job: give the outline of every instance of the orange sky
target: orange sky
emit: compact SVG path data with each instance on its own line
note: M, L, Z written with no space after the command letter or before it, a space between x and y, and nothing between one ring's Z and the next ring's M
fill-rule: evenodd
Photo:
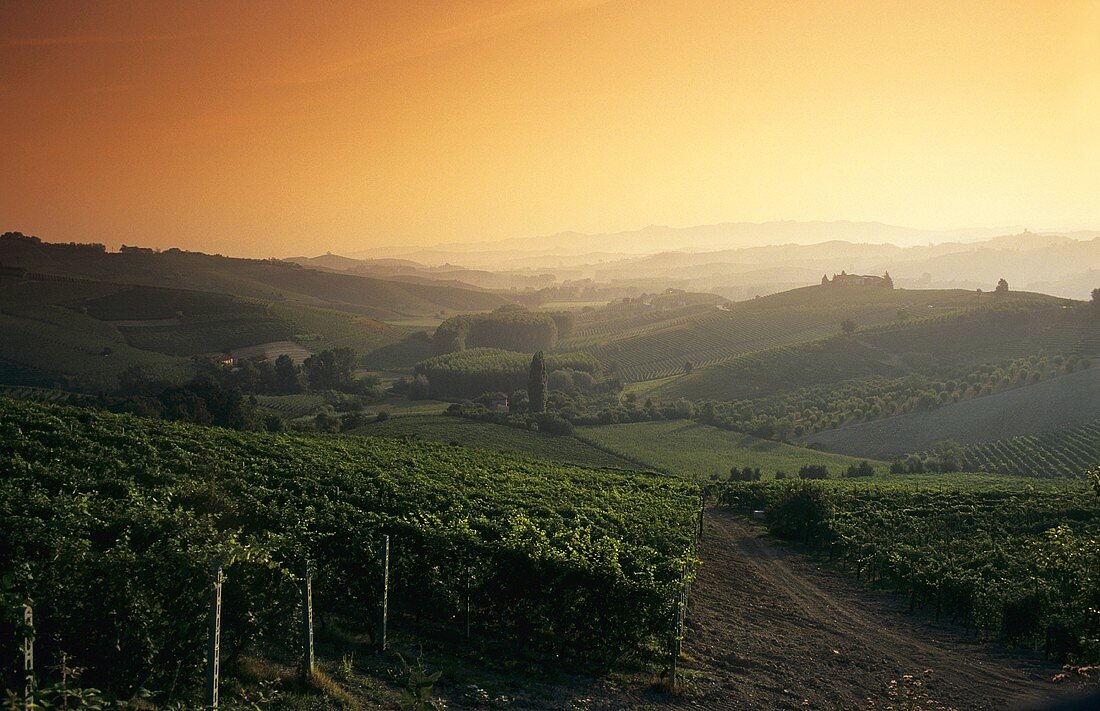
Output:
M651 224L692 225L736 220L809 219L877 220L926 228L1003 225L1100 228L1100 1L962 2L671 0L667 2L481 2L228 3L5 3L0 9L0 226L54 241L89 240L262 256L351 251L383 244L476 240L567 231L617 231Z

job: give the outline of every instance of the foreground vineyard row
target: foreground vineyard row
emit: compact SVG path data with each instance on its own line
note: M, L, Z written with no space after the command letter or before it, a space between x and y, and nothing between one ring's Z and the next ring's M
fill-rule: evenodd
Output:
M1100 659L1100 496L1081 480L1038 485L1009 479L959 476L897 479L868 484L849 482L779 482L728 484L719 501L740 511L764 510L774 531L826 551L856 576L909 597L912 606L922 608L1009 643L1042 650L1055 659L1094 662Z
M88 667L84 682L125 695L137 687L194 692L203 661L208 573L213 560L226 562L228 578L221 624L227 667L244 652L291 646L298 602L297 571L303 558L314 562L314 595L327 614L343 615L370 635L377 589L376 548L383 534L391 535L391 604L395 610L442 621L451 620L469 594L480 633L522 641L532 651L600 661L670 640L673 605L683 580L684 565L692 559L699 492L691 483L653 476L543 464L454 447L352 437L317 437L244 433L2 400L0 414L0 547L13 553L2 561L5 604L34 599L39 669L54 665L63 651L71 664ZM3 659L14 656L16 633L5 619L0 642Z

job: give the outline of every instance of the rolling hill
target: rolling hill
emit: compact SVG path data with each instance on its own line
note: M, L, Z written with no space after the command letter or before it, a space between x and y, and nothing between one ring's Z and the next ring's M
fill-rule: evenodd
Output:
M41 280L0 276L0 327L5 337L0 340L0 385L65 386L87 391L114 390L119 373L138 364L152 375L172 382L186 378L192 371L190 356L231 352L238 358L286 353L299 360L316 351L346 346L363 355L400 342L411 331L353 313L286 301L270 302L215 293L82 280Z
M1025 387L949 405L925 412L919 412L817 432L799 439L799 443L846 455L885 458L933 449L944 441L972 444L1033 434L1070 426L1085 424L1100 418L1100 368L1090 368Z
M837 335L801 343L765 348L731 358L660 383L647 394L663 399L730 400L763 397L800 388L862 377L879 376L898 377L915 371L932 373L983 363L993 363L1036 354L1089 356L1100 353L1100 321L1056 298L1018 293L1003 301L976 296L978 307L953 309L930 309L935 315L888 322L858 330L849 336ZM911 295L929 292L897 292ZM967 292L931 292L935 293L962 294Z
M813 286L728 305L649 311L616 304L578 316L574 336L557 344L561 350L587 350L614 373L629 381L649 380L681 373L687 361L697 370L688 381L706 379L697 369L751 353L798 345L840 332L842 321L851 320L860 328L893 325L910 320L923 324L929 319L975 310L992 310L1012 304L1051 315L1070 302L1047 296L1020 292L999 296L959 290L898 290ZM686 382L683 386L695 393L688 398L721 397L702 394L708 388L695 388Z
M454 312L490 310L509 302L503 296L469 287L388 281L382 279L310 269L285 261L244 259L173 250L158 253L149 251L106 252L97 246L78 246L51 244L20 236L0 239L0 264L38 274L99 281L222 293L268 301L291 301L355 313L381 319L433 314L442 311Z

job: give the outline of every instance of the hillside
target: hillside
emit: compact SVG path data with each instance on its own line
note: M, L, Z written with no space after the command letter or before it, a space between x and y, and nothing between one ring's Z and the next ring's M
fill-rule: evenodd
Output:
M812 286L726 306L709 308L690 307L664 312L633 309L617 304L578 316L574 336L559 343L561 349L583 349L595 355L611 372L631 381L655 379L683 372L688 361L697 369L750 353L813 341L840 332L842 322L850 320L859 328L873 327L979 309L1019 305L1049 313L1061 308L1063 300L1038 294L1012 293L1000 297L959 290L891 290L875 288ZM705 387L686 397L700 398ZM689 379L701 379L706 376L696 373Z
M130 285L105 282L32 280L0 276L0 324L6 336L0 340L0 384L51 386L56 383L92 391L115 389L119 372L138 364L151 374L169 380L179 380L191 372L190 356L231 352L236 357L275 356L285 352L300 361L314 351L348 346L362 355L400 341L409 331L361 315L286 301L270 302L207 292Z
M764 478L772 478L777 470L795 476L801 466L825 464L829 469L831 476L838 476L851 464L859 464L859 459L757 438L689 421L680 420L577 428L576 435L581 441L589 442L613 454L639 462L657 470L685 477L708 479L715 475L726 478L733 466L760 468Z
M1031 435L1024 435L962 447L961 456L962 467L968 471L981 471L1022 476L1060 476L1079 477L1081 473L1096 468L1100 463L1100 419L1085 424L1062 428Z
M929 450L948 440L969 444L1031 434L1086 423L1100 418L1100 368L1090 368L1025 387L953 404L925 412L919 412L818 432L800 439L801 443L844 454L884 459L909 453Z
M650 394L663 399L730 400L770 396L799 388L870 376L898 377L914 372L933 373L1038 354L1090 356L1100 352L1100 321L1066 306L1062 299L1017 293L1012 299L1001 301L977 296L979 307L936 311L937 315L886 322L874 327L857 330L849 336L839 335L782 347L772 347L741 355L660 383Z
M174 250L159 253L135 251L111 253L99 249L34 242L32 238L0 239L0 265L25 269L32 273L101 281L222 293L271 301L292 301L346 311L381 319L432 314L441 311L489 311L508 302L506 298L481 290L440 285L397 282L369 277L315 270L284 261L243 259Z

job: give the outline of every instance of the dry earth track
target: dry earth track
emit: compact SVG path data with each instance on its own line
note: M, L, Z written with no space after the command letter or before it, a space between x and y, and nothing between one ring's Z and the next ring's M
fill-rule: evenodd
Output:
M1014 654L981 643L955 626L908 613L906 604L886 592L871 590L790 547L769 539L759 528L721 509L709 510L699 575L692 589L684 649L687 690L680 698L649 690L634 694L621 687L616 691L606 687L573 708L671 708L752 710L791 709L955 709L959 711L1030 708L1035 701L1082 692L1085 683L1071 679L1057 684L1050 680L1060 669L1035 658ZM922 682L909 703L890 697L891 682L900 680L910 674Z

